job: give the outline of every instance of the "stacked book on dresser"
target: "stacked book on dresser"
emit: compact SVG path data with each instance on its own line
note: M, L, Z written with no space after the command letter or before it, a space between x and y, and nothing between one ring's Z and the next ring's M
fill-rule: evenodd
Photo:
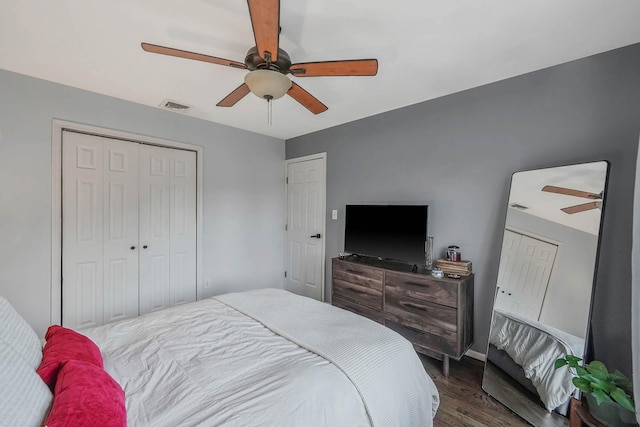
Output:
M469 261L453 261L442 259L438 259L436 263L437 267L441 269L445 275L457 275L463 277L469 276L472 272L472 263Z

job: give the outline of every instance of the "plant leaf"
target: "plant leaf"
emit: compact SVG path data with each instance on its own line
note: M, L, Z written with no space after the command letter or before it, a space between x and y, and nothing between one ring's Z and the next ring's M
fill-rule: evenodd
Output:
M602 378L600 373L596 374L591 374L583 375L582 378L583 379L590 382L590 386L595 390L601 390L607 393L609 393L617 387L614 384L608 381L608 376Z
M554 364L554 369L557 369L568 364L567 360L563 358L560 358L556 360Z
M578 388L584 392L591 393L593 390L590 382L582 378L578 377L573 377L572 379L572 383Z
M580 361L581 363L582 359L578 357L571 355L567 355L566 358L567 362L571 368L577 368L581 366Z
M618 387L610 393L612 399L622 406L624 408L634 413L635 413L635 409L633 401L629 397L622 389Z
M586 367L589 372L593 374L597 374L601 375L606 376L609 374L607 369L605 365L602 362L595 360L589 363Z
M577 376L582 376L589 375L589 372L584 368L580 366L576 367Z
M630 393L632 392L632 382L623 374L619 371L617 369L614 373L610 374L610 378L614 383L622 388L625 392Z
M583 360L579 357L572 355L567 355L566 357L567 361L572 362L570 361L579 362Z
M613 401L604 391L600 390L595 390L591 393L596 400L596 401L599 405L605 403L612 403Z

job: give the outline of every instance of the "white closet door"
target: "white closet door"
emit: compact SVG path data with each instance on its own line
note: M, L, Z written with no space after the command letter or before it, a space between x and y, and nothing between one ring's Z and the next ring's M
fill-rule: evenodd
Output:
M123 141L107 139L104 145L105 167L104 176L105 180L104 193L104 241L103 245L104 255L104 312L103 323L138 316L138 286L139 280L138 257L139 252L138 239L138 230L139 144Z
M171 173L170 196L170 211L171 271L170 304L175 305L196 300L196 171L197 165L195 152L182 150L172 150L170 173Z
M195 208L196 186L196 168L195 153L154 146L142 146L140 150L140 246L140 314L157 310L188 301L195 301L196 293L196 212Z
M62 265L63 285L63 324L73 328L83 328L102 324L109 321L137 315L138 264L137 245L138 235L137 212L138 172L138 148L136 144L65 131L63 135L63 173L62 180L63 214L63 256Z

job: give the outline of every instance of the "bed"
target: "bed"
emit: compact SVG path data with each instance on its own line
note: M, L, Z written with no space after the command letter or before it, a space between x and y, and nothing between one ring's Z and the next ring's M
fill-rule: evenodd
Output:
M573 375L566 369L554 370L554 364L556 360L569 354L582 357L585 340L536 321L530 320L502 310L494 310L487 359L539 398L544 407L549 411L555 411L565 415L570 398L576 390L571 380Z
M128 426L431 426L439 401L438 392L409 342L394 332L365 318L332 306L275 288L228 294L81 331L79 335L98 346L103 363L103 370L122 390ZM56 383L50 404L55 410L58 397Z

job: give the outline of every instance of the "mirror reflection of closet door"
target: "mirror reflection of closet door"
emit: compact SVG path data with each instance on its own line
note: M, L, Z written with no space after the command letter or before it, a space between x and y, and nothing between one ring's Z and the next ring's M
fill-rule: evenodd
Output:
M519 233L509 230L505 230L500 266L495 304L495 309L519 313L523 317L533 320L539 320L545 295L553 268L557 251L557 245Z

